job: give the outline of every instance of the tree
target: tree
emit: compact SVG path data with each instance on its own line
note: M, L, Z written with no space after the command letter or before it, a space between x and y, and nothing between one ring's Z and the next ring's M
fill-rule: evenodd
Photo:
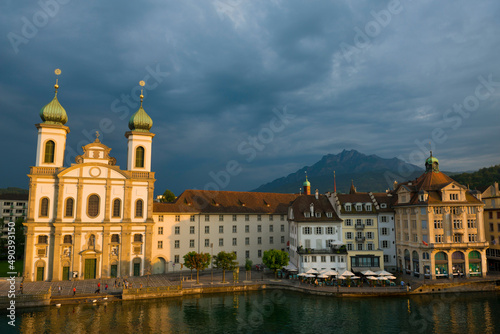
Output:
M200 270L204 270L205 269L209 266L211 258L210 254L206 253L198 253L193 251L184 255L184 265L189 269L193 270L193 269L197 271L197 278L196 283L199 284L199 274Z
M161 202L165 203L168 202L175 202L173 201L177 198L176 197L173 192L168 189L163 193L163 195L160 201Z
M275 275L275 279L277 276L277 270L280 269L289 264L289 256L287 252L279 250L271 249L272 250L265 251L262 260L265 265L269 268L273 270L274 270Z
M225 271L228 270L232 270L239 264L236 260L236 254L232 252L227 252L221 251L215 256L214 257L213 262L214 266L218 269L222 269L223 271L223 278L222 282L225 283Z
M247 258L245 262L245 267L247 279L248 281L248 276L249 272L251 275L251 270L253 262L249 259Z

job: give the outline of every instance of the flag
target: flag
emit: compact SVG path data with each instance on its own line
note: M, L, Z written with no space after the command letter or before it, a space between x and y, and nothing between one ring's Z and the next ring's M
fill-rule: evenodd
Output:
M424 241L421 242L426 246L429 246L427 245L429 244Z

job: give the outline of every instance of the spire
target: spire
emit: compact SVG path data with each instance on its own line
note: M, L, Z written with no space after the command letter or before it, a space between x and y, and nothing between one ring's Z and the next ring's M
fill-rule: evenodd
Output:
M68 118L65 109L62 107L57 98L57 94L59 86L58 83L58 77L61 73L61 69L57 69L54 71L56 75L56 84L54 85L55 91L55 95L52 101L43 107L40 112L40 116L44 124L48 124L63 125L68 121Z
M337 192L336 187L336 179L335 170L334 173L334 192L336 193Z
M439 173L439 162L437 158L433 157L432 152L431 150L429 158L426 159L425 164L426 169L426 173L430 172Z
M308 180L307 175L307 171L305 172L306 176L306 179L304 183L303 184L304 190L304 194L306 195L310 195L310 182Z
M353 180L351 180L351 185L349 194L350 192L350 194L354 194L358 191L356 191L356 187L354 185Z
M140 94L141 103L140 107L138 111L132 115L129 121L129 129L133 131L144 132L149 132L153 124L153 122L149 115L145 111L142 106L144 97L143 92L143 88L141 88L141 96ZM145 82L140 80L140 86L143 87L145 86Z

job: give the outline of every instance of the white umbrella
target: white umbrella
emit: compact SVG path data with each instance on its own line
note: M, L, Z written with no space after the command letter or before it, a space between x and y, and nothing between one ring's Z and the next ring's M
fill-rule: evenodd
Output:
M387 277L383 276L381 276L376 279L380 280L388 280Z
M346 279L346 277L345 277L341 275L337 277L337 279L342 280Z
M314 269L310 269L305 273L308 274L319 274L319 272Z
M305 277L310 278L315 277L315 275L310 274L306 274Z
M321 275L316 276L319 278L327 278L330 276L323 274Z
M304 273L300 273L300 274L297 275L299 276L305 276L308 274Z
M378 278L373 276L368 276L367 279L372 280L378 280Z
M391 280L398 279L394 276L387 276L386 275L387 279Z
M356 276L352 276L351 279L360 279L360 277Z
M380 270L382 271L378 271L377 270L376 275L381 276L392 276L392 274L391 273L384 270Z
M340 275L345 276L355 276L355 274L349 271L346 270Z
M322 274L329 276L337 276L339 273L336 271L334 270L330 270L325 272Z
M368 270L360 272L365 276L370 276L377 275L376 273L370 270Z

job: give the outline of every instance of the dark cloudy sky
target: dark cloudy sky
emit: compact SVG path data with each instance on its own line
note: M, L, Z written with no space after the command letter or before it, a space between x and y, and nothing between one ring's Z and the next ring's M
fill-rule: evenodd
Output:
M0 5L1 48L0 53L0 130L4 144L4 158L0 165L1 187L14 186L27 188L29 167L35 164L38 111L53 98L54 68L61 68L59 99L69 115L66 165L74 161L74 155L100 131L102 142L111 147L120 167L126 168L126 138L128 119L138 108L138 81L147 80L144 108L154 121L153 169L156 173L156 193L168 188L178 194L185 189L211 187L214 175L219 176L220 190L249 190L317 161L325 154L351 149L387 158L398 157L421 166L431 143L444 171L472 170L500 163L500 1L334 1L306 0L94 1L59 0L23 1L5 0Z

